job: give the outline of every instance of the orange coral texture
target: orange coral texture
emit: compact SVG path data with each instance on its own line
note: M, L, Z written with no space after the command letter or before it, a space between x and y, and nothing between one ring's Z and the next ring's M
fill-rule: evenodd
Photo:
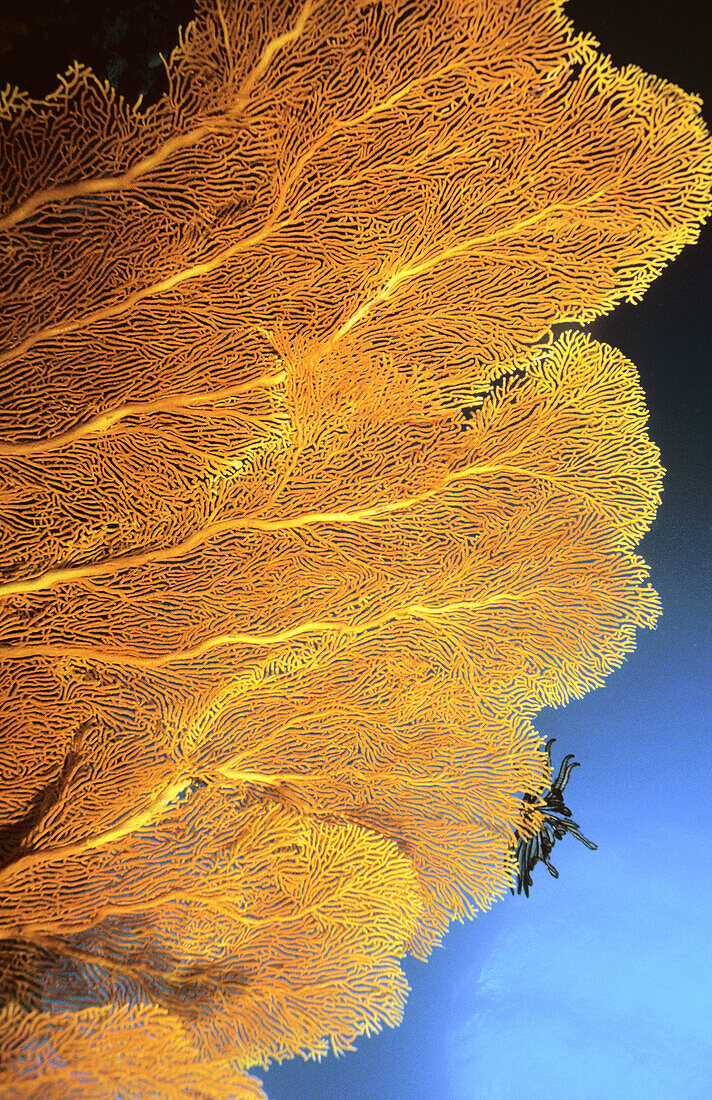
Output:
M635 369L620 353L575 330L553 339L551 326L592 320L622 300L635 301L684 244L694 240L710 207L711 149L695 98L634 68L617 71L551 0L252 0L203 0L168 64L170 90L155 107L129 106L80 65L41 103L13 89L2 98L0 461L3 475L1 764L5 851L0 877L0 1091L3 1098L264 1097L249 1066L349 1049L357 1036L400 1021L408 988L398 960L409 951L424 959L452 919L475 915L509 886L522 794L545 786L547 761L531 721L539 709L599 686L661 610L634 547L655 516L662 475Z

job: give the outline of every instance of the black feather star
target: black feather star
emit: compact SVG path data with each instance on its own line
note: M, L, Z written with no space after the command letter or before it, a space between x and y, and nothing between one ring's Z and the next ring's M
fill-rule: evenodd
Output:
M561 840L568 832L592 850L597 850L597 845L586 838L581 832L578 824L571 819L571 812L564 802L563 793L574 767L581 766L574 759L573 754L569 754L562 760L556 780L537 797L527 794L523 794L523 802L537 806L543 818L542 826L536 833L523 835L515 829L517 841L517 894L523 891L528 898L533 879L531 873L537 862L543 862L551 875L558 878L558 871L550 861L550 855L557 840ZM551 766L551 746L556 740L552 738L546 744L545 748ZM530 816L525 809L525 817Z

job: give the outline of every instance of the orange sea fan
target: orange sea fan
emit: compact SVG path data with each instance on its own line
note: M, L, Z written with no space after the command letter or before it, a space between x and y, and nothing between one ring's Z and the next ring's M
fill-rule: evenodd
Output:
M44 995L55 1009L79 1011L96 1004L155 1003L182 1019L192 1041L205 1058L235 1059L242 1065L294 1055L322 1053L326 1037L336 1050L348 1049L354 1036L387 1022L399 1023L408 986L397 962L415 928L422 907L411 863L387 838L344 821L328 823L276 804L245 803L239 792L224 784L220 791L200 786L150 822L126 821L111 838L99 836L24 854L0 874L0 939L6 943L29 941L43 952ZM365 985L371 989L367 999L357 993Z
M0 1069L1 1093L16 1100L36 1100L40 1095L62 1097L66 1100L107 1100L119 1096L125 1100L215 1100L267 1100L259 1080L244 1073L228 1060L200 1060L178 1019L157 1006L107 1006L74 1012L22 1012L15 1004L0 1010L0 1050L15 1057Z
M684 244L694 240L710 207L712 148L695 98L631 67L618 72L566 19L559 1L202 0L168 65L169 91L154 107L129 106L80 65L41 103L13 89L0 102L0 286L1 624L0 841L0 1036L6 1097L168 1095L176 1077L198 1097L263 1094L243 1069L275 1059L349 1049L357 1035L400 1021L407 988L398 960L408 951L424 958L452 921L485 909L513 882L515 837L538 824L521 801L547 787L550 763L530 722L539 710L599 686L661 612L635 547L655 516L663 477L635 368L618 352L575 330L552 339L552 325L589 321L622 300L634 301ZM150 1077L158 1045L172 1052Z

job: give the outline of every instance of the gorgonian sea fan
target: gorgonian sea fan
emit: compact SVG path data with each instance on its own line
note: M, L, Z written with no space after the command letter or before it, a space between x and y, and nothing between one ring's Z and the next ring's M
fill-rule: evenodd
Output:
M0 231L2 265L0 455L3 471L2 805L0 1081L8 1097L262 1096L249 1066L351 1047L356 1036L401 1019L407 988L398 958L427 955L452 921L484 909L514 881L514 837L541 825L529 802L552 778L532 717L603 682L661 610L634 547L655 516L662 475L635 369L620 353L575 330L553 340L552 325L590 321L622 300L635 301L682 245L695 239L710 206L712 151L695 98L632 67L618 71L551 1L203 0L168 64L169 92L153 107L130 106L78 65L44 102L12 89L3 96Z

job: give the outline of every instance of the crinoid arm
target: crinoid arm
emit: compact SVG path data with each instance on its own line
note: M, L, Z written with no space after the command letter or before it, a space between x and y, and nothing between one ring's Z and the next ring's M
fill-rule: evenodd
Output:
M522 827L516 831L516 893L528 895L533 882L532 871L538 862L542 862L553 877L558 878L560 874L549 860L556 841L561 840L569 833L591 850L597 850L597 845L584 836L577 822L572 820L572 811L565 804L563 794L574 768L580 766L571 752L563 758L556 777L549 786L541 791L538 801L530 795L525 794L521 800L524 808ZM556 739L547 740L545 747L552 775L551 748ZM513 885L510 892L515 893Z

